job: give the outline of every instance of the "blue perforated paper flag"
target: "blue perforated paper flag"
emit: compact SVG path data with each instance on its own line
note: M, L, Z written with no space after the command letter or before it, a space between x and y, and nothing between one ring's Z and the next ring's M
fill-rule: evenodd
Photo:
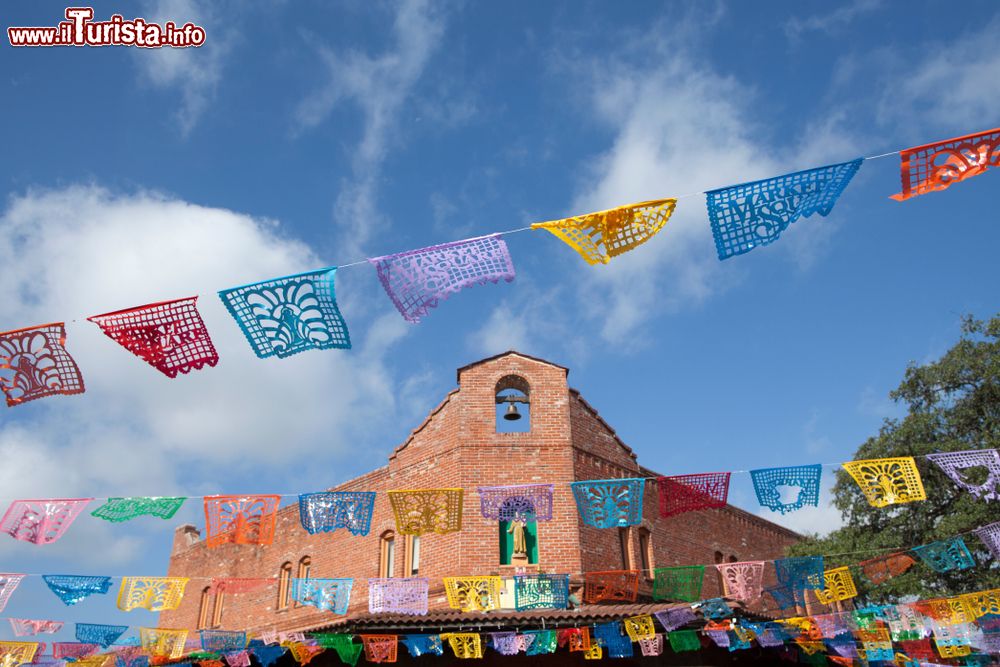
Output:
M968 549L962 537L956 537L948 540L940 541L917 547L911 550L925 563L936 571L943 572L968 569L975 566L975 560Z
M353 582L352 578L293 578L292 583L292 598L300 604L312 606L324 611L328 611L338 614L346 614Z
M334 283L336 267L274 279L221 291L218 295L239 325L257 356L263 358L274 356L285 357L310 349L349 349L351 345L348 329L336 302Z
M581 518L586 524L600 528L623 527L641 523L644 483L643 478L622 478L624 479L597 480L574 482L571 485Z
M821 464L751 470L751 475L758 500L761 505L782 514L800 509L805 506L818 506L822 468Z
M568 607L569 589L569 575L563 574L536 574L532 575L515 575L515 608L519 611L534 609L564 609Z
M426 654L443 655L443 646L440 635L422 634L406 635L401 636L400 640L407 648L412 657L418 657Z
M127 630L129 626L123 625L89 624L91 623L76 623L75 630L75 636L78 642L98 644L106 648L112 644Z
M115 667L149 667L149 656L145 655L137 655L133 656L126 653L118 653L115 657Z
M706 192L706 202L718 256L720 260L748 252L754 248L774 242L786 228L801 217L807 217L816 213L827 216L864 160L860 158L853 161L792 173L764 180L751 182Z
M778 585L774 589L790 594L797 603L804 604L804 589L818 589L824 587L824 558L820 556L810 556L806 557L795 557L775 560L774 563ZM776 596L776 601L781 602Z
M794 607L798 602L797 597L804 598L804 594L794 594L790 588L780 585L764 588L763 593L770 595L776 604L783 610Z
M731 608L723 598L714 598L703 601L700 608L702 613L705 618L715 619L728 618L733 615Z
M61 575L42 575L42 578L48 587L67 605L73 605L94 594L105 594L109 591L111 584L111 578L107 576Z
M523 633L532 638L529 642L526 651L526 655L539 655L555 653L557 648L557 634L555 630L528 630Z
M286 651L286 647L282 646L254 646L251 651L262 667L268 667L279 659Z
M311 534L334 531L339 528L346 528L354 535L368 535L376 494L372 492L318 492L300 495L299 500L299 512L301 524L305 530Z
M613 622L599 623L595 625L595 637L608 652L609 656L616 658L632 657L633 653L632 641L622 630L622 625L620 621L611 621Z
M247 645L247 637L245 632L220 630L202 630L200 633L201 648L205 651L216 653L223 653L233 651L239 651L245 649Z

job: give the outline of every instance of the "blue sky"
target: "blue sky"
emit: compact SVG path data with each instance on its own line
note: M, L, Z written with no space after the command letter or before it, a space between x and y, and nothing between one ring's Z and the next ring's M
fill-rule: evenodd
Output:
M95 3L95 15L197 22L208 30L205 47L180 51L115 48L0 49L4 62L0 229L4 329L66 319L71 350L89 383L85 396L40 401L6 411L0 430L4 497L145 495L310 491L375 468L454 384L454 368L512 347L572 367L570 379L650 468L670 473L843 461L897 409L886 397L910 362L934 359L956 339L961 315L996 313L996 174L988 173L949 190L898 204L898 157L866 162L830 216L799 221L773 245L721 263L716 259L702 197L684 198L664 231L650 243L604 267L592 267L542 231L507 237L519 275L514 283L466 290L414 327L402 322L367 266L338 273L338 295L355 343L354 350L304 354L284 361L257 361L214 294L220 288L647 199L679 195L997 127L1000 10L993 2L699 3L206 3L199 0L164 0L142 3ZM104 338L86 315L195 293L223 360L218 367L170 382ZM3 571L154 575L164 572L174 522L146 519L116 527L84 516L60 543L42 548L5 539L0 544ZM146 612L116 613L111 596L64 609L37 578L26 580L3 615L144 624L154 622ZM56 25L66 5L36 2L7 6L4 25ZM829 528L835 514L827 507L788 516L784 522L802 531ZM733 486L736 503L757 512L744 475ZM190 502L177 518L199 523L199 502Z

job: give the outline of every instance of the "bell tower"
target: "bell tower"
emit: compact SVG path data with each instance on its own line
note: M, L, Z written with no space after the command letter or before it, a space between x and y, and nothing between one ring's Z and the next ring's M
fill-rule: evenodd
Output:
M512 351L508 352L476 362L458 370L459 394L461 404L463 439L468 446L496 445L520 443L526 445L570 445L568 368Z

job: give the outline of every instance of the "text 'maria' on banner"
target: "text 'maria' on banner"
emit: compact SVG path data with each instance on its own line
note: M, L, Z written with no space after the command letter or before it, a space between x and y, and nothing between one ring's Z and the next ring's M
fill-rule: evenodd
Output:
M847 186L862 164L863 158L852 161L825 166L706 192L706 203L719 260L748 252L759 246L767 245L777 240L787 227L802 217L808 217L816 213L824 217L828 215Z
M455 242L368 259L369 263L375 266L379 279L388 296L406 321L416 324L442 301L463 289L488 283L511 282L515 277L515 270L506 244L499 233Z

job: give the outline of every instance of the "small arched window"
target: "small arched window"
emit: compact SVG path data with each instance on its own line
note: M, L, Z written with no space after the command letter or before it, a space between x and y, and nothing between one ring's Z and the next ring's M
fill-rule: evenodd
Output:
M643 575L648 579L654 579L654 561L650 529L644 527L638 529L639 545L639 553Z
M212 618L212 628L219 628L222 624L222 616L224 607L225 593L220 590L215 596Z
M395 543L393 531L385 531L380 538L379 571L379 576L383 578L390 578L394 576L395 568Z
M530 386L524 378L516 375L508 375L499 380L495 388L496 418L496 433L530 432L531 413L530 404Z
M309 577L311 568L311 558L308 556L303 556L298 562L295 577L299 579L305 579ZM291 604L295 607L301 606L297 600L293 600Z
M202 589L199 605L199 611L197 629L205 629L208 627L211 598L211 587L206 587Z
M631 531L629 527L620 527L618 531L620 551L621 551L622 566L624 570L633 570L633 562L629 546Z
M414 577L418 576L420 568L420 535L408 535L406 538L406 550L404 572L405 576L410 577Z
M278 589L278 595L276 609L280 611L288 608L291 600L291 583L292 563L286 562L281 565L279 572Z

